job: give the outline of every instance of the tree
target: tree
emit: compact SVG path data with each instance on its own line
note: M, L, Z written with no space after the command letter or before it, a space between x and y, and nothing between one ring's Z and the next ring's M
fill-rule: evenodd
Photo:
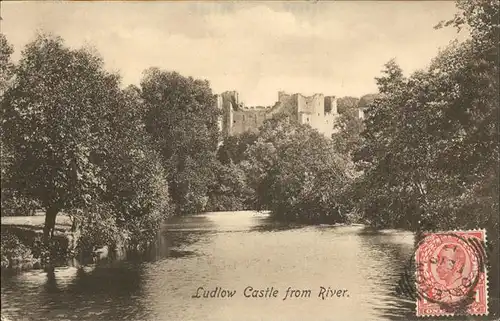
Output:
M352 154L356 151L361 143L361 133L363 130L363 120L359 117L358 104L358 100L352 100L349 105L346 105L342 113L338 117L334 124L334 133L332 134L332 138L335 149L340 153L342 153L352 158Z
M210 187L209 192L209 202L207 206L208 210L213 211L237 211L252 208L253 191L248 184L248 179L241 165L230 162L226 164L219 163L216 172L216 179Z
M217 156L218 160L224 164L228 164L232 163L237 164L245 159L245 153L248 148L253 144L254 144L258 137L258 134L253 132L245 132L241 134L234 136L229 136L224 139L223 144L219 148L217 152Z
M486 228L489 240L488 249L490 278L490 289L498 289L499 283L498 275L499 225L498 213L499 159L498 131L499 81L498 59L499 25L498 15L500 7L497 1L461 1L457 3L460 11L454 19L441 24L468 28L472 38L462 43L455 42L438 54L428 69L416 72L408 78L403 77L399 67L392 62L386 65L385 75L377 79L381 96L368 107L365 130L362 134L363 143L356 156L358 165L365 173L353 186L358 199L358 207L367 221L376 226L406 228L416 231L418 241L423 231L471 229Z
M339 114L342 114L347 111L352 109L356 109L358 107L359 99L359 98L347 96L345 97L338 98L337 103L337 110Z
M156 231L160 223L170 212L166 174L146 132L144 122L145 112L138 88L131 86L124 90L120 89L119 76L106 72L101 58L90 49L73 50L65 47L61 38L42 34L26 47L16 70L16 77L2 100L1 113L4 124L6 146L13 152L10 167L9 186L38 201L46 210L44 232L45 241L53 235L56 217L60 211L72 216L84 233L83 241L98 237L106 243L119 240L140 243L151 239L152 232Z
M4 145L4 135L3 131L4 119L1 119L2 126L0 126L0 143L2 148L0 150L0 167L1 171L0 175L1 183L1 197L2 201L1 212L2 215L10 215L15 213L22 205L18 203L26 203L24 199L19 198L19 195L14 195L15 191L7 186L9 171L9 165L12 161L12 152ZM8 43L6 36L0 33L0 100L3 101L5 91L8 89L12 81L14 74L14 65L11 60L11 56L13 52L13 48L11 44Z
M120 90L119 76L105 72L102 59L89 49L72 50L64 46L62 39L51 35L38 35L36 39L25 48L16 71L15 79L2 101L1 111L4 124L6 146L12 151L13 159L10 169L9 186L38 201L46 210L44 232L45 240L53 236L56 216L62 211L84 221L97 217L103 221L108 221L129 232L142 228L153 228L168 210L168 196L163 181L163 169L157 167L158 158L151 149L142 121L143 113L137 92L130 88L125 91Z
M5 35L0 33L0 98L3 102L4 93L8 87L12 77L13 73L14 66L11 60L11 56L13 52L13 47L8 42ZM2 125L0 128L0 136L2 147L0 151L1 155L1 176L2 182L7 174L7 168L10 156L10 154L5 148L3 141L4 140L3 127L4 120L2 117ZM2 196L4 192L4 186L2 183ZM4 200L4 197L1 198Z
M398 169L406 167L399 162L405 159L397 156L407 153L407 147L395 144L402 143L406 145L407 141L397 139L399 134L400 126L404 124L402 117L406 111L404 108L407 97L407 80L403 76L403 72L394 60L390 60L385 66L382 77L376 79L380 93L380 97L367 106L365 113L365 129L362 133L362 144L354 158L360 170L364 173L362 181L355 185L360 189L354 194L360 197L358 206L361 212L366 214L368 220L373 224L382 226L388 222L401 225L401 227L408 227L412 225L406 221L407 217L406 213L413 210L414 202L413 198L403 193L410 188L405 185L412 183L408 177L403 176L404 172ZM386 209L386 216L378 214ZM390 219L385 218L390 214Z
M163 168L160 155L154 150L153 145L145 129L143 103L140 97L140 90L136 87L130 86L119 93L120 104L111 110L109 116L109 125L110 130L100 149L96 162L102 173L105 188L98 203L106 204L108 213L112 223L122 236L123 241L136 246L146 244L152 240L159 228L160 223L171 214L171 207L169 201L167 174ZM116 232L104 226L103 233ZM111 239L111 243L117 241Z
M335 151L330 140L309 126L299 124L283 116L283 118L267 120L260 130L260 136L255 144L250 147L247 153L248 157L242 164L246 170L250 185L257 191L257 204L272 211L275 218L291 221L318 222L343 222L347 220L347 216L343 209L341 197L341 191L348 183L352 177L352 171L349 167L348 160Z
M219 110L217 109L214 96L207 81L197 80L190 77L184 77L175 72L162 71L156 68L152 68L147 70L141 83L142 97L144 102L146 130L151 136L156 148L160 153L164 167L168 171L171 196L178 213L192 213L202 211L207 201L208 184L215 179L213 168L215 162L216 152L219 136L218 124Z
M2 96L7 88L12 77L14 72L14 65L11 60L11 56L14 51L12 45L8 41L4 34L0 33L0 96Z
M119 91L118 77L104 72L102 60L87 50L72 50L65 48L62 39L49 35L38 35L34 41L26 46L16 71L16 77L12 87L8 89L2 102L2 116L5 121L5 145L12 150L15 158L12 171L16 175L11 179L16 182L17 189L26 191L28 195L39 201L46 211L44 234L46 238L53 233L56 215L63 210L83 207L96 197L96 191L103 186L99 174L99 169L92 161L101 140L108 129L109 106L117 103L115 96Z
M246 174L241 164L246 158L246 152L256 141L258 137L258 133L249 132L245 132L239 135L225 137L224 141L217 151L217 160L215 168L216 179L210 184L209 193L209 202L207 208L212 211L220 210L225 211L234 210L232 211L241 210L253 207L254 192L248 184Z

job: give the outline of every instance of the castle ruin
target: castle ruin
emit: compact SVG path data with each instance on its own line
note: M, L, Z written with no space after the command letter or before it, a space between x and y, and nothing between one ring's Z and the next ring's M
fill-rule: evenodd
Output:
M278 100L273 106L265 107L260 106L252 107L245 107L239 100L237 91L227 91L217 96L217 107L222 110L222 116L219 122L219 127L225 137L239 134L249 131L257 131L267 118L268 119L279 113L284 113L289 115L295 119L301 124L307 124L327 137L331 137L334 128L333 126L334 122L338 116L337 105L337 98L334 96L325 96L322 94L315 94L311 96L304 96L298 93L294 94L290 94L280 91L278 94Z

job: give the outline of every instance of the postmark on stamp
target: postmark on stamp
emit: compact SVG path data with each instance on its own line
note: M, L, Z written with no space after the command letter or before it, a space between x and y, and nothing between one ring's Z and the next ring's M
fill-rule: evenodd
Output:
M424 316L467 315L488 315L487 276L485 266L485 256L484 247L486 236L484 230L475 230L473 231L461 231L430 233L426 234L417 247L415 254L415 284L417 295L416 316Z

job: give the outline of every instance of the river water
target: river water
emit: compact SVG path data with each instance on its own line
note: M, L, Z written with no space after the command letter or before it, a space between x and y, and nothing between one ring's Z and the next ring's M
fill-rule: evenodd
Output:
M406 263L412 254L413 235L407 232L395 231L370 232L361 226L323 226L291 227L271 222L266 214L254 212L224 212L205 214L177 219L166 224L158 238L158 245L144 256L80 267L57 268L52 272L36 270L14 275L3 275L1 282L1 302L2 314L14 320L191 320L377 320L407 320L415 307L411 301L399 298L394 291ZM252 293L247 287L274 292L277 297L263 298L244 297ZM213 293L226 294L225 298L204 298L200 287ZM333 297L324 296L319 298L321 287L335 291ZM298 290L284 300L288 288ZM228 291L236 291L232 298L227 297ZM194 298L198 292L202 298Z

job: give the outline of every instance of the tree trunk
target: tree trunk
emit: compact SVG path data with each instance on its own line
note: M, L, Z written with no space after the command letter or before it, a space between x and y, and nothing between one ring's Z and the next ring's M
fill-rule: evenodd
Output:
M46 209L45 219L44 232L44 241L46 242L53 237L56 219L57 213L58 215L59 210L56 206L51 206Z

